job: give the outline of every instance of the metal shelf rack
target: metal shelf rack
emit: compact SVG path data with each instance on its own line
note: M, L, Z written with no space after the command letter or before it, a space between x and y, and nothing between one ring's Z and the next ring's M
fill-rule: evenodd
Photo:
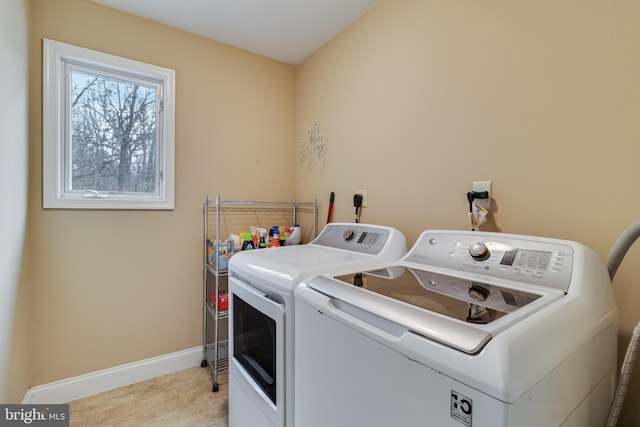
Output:
M228 310L219 310L216 296L227 289L228 269L218 269L221 255L216 249L215 243L227 238L227 233L243 231L251 225L267 228L271 225L299 223L299 214L304 213L312 214L312 219L305 224L306 229L311 231L310 238L317 236L317 199L310 202L287 201L283 202L273 201L254 201L222 200L219 195L214 199L204 198L203 215L204 219L203 246L203 358L200 366L208 369L213 384L212 391L217 392L219 388L218 375L227 370L229 361L227 332L228 328L220 329L220 323L229 317ZM213 266L208 264L207 239L214 243Z

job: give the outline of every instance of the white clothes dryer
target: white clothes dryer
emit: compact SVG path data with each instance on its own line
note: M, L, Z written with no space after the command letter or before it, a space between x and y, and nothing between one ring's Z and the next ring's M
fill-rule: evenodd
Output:
M305 280L295 290L296 318L295 354L296 424L303 427L350 426L457 427L553 427L558 426L601 427L605 422L616 382L617 310L606 266L597 254L579 243L561 240L494 233L454 231L425 231L404 258L381 269L324 274Z
M386 262L396 261L406 254L406 241L404 235L394 228L376 225L347 223L331 223L326 226L317 238L309 244L245 251L235 254L229 261L229 348L229 427L259 427L264 426L289 427L294 425L294 312L294 289L303 279L329 271L348 271L354 269L374 269Z

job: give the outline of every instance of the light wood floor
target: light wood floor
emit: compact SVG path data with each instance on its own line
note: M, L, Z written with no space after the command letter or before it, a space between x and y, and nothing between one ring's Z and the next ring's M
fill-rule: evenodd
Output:
M146 381L70 402L69 409L70 427L125 426L169 426L174 427L189 426L228 427L228 376L226 372L217 376L220 387L218 392L212 392L212 384L206 369L195 367Z

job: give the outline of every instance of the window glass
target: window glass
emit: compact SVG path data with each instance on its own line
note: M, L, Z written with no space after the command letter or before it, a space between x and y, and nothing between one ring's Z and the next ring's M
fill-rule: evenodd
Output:
M71 117L70 159L71 169L70 190L95 190L101 192L146 193L158 194L156 119L158 115L157 106L158 89L156 85L148 85L101 75L81 70L71 69L70 75L71 89L70 109Z

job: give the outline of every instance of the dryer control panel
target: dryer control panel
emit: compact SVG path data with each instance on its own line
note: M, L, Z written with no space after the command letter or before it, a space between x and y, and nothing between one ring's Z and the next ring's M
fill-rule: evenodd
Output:
M392 251L398 254L397 259L406 253L406 242L403 235L397 230L390 227L355 223L330 223L325 227L321 233L311 244L319 245L374 255L378 255L385 251Z
M567 243L553 239L539 239L496 233L436 231L425 231L420 237L405 259L410 262L447 268L554 288L567 291L570 284L574 258L574 249Z

